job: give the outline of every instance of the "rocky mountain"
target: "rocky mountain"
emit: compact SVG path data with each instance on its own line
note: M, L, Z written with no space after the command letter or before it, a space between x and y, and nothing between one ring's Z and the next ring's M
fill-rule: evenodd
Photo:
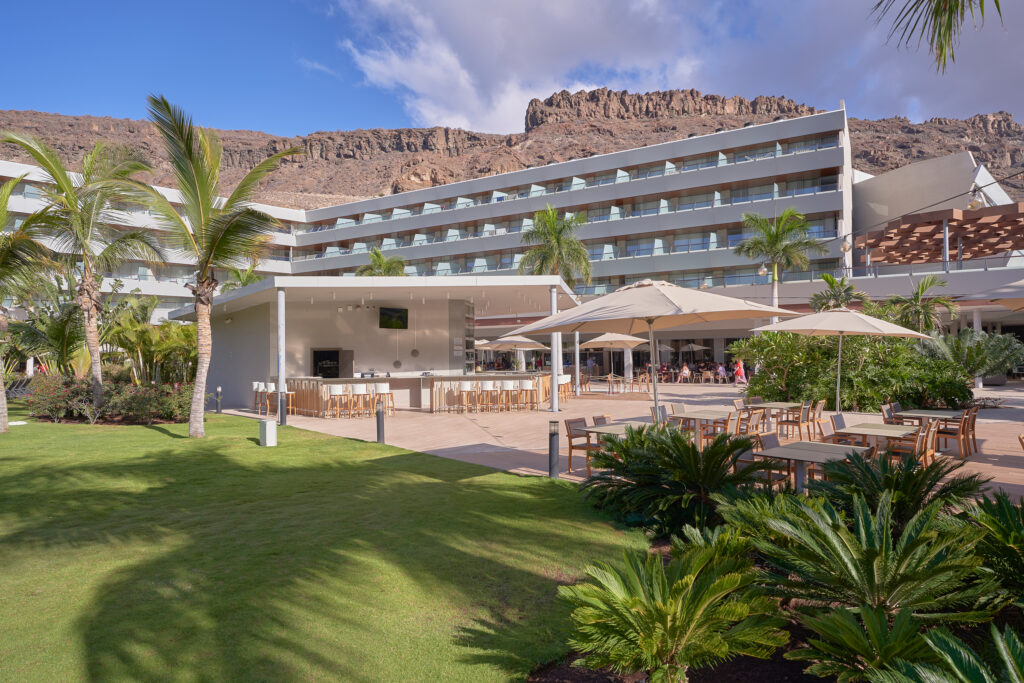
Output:
M252 166L273 152L292 146L299 146L304 153L289 160L261 188L260 199L270 204L312 208L435 185L662 142L776 119L810 114L819 110L784 97L762 96L751 99L705 95L692 89L638 94L600 89L573 93L563 91L527 104L524 133L504 135L476 133L453 128L385 129L321 132L288 139L256 131L218 130L224 149L223 184L229 188ZM916 124L899 117L877 120L849 119L855 167L874 174L919 160L969 149L998 178L1024 163L1024 127L1005 112L976 115L965 120L937 118ZM0 130L12 129L37 135L53 145L74 167L97 140L137 145L155 161L152 182L170 185L170 174L155 133L147 122L105 117L69 116L29 111L0 111ZM1003 184L1016 199L1024 199L1024 179L1017 177ZM30 161L14 146L1 146L0 159Z

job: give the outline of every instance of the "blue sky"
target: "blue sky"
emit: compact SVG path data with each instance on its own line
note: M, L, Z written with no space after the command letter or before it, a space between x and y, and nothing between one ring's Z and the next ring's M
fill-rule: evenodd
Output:
M820 108L835 108L843 97L852 116L874 118L903 114L913 120L1005 110L1024 117L1024 6L1004 1L1005 27L991 19L981 32L967 31L956 61L943 76L935 73L929 54L886 44L885 26L876 26L868 12L874 0L636 0L522 0L514 3L457 0L269 0L156 3L59 1L55 3L10 3L3 10L7 26L37 26L45 22L48 50L28 31L5 32L5 53L19 56L6 68L1 108L143 119L145 94L159 91L194 114L200 124L219 128L263 130L280 136L358 128L451 125L489 132L521 132L527 100L559 90L605 86L636 91L686 87L728 96L785 95Z

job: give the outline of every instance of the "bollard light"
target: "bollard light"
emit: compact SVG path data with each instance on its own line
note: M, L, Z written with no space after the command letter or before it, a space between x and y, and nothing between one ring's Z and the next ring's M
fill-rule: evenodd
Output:
M222 411L222 387L217 385L215 397L216 401L216 413L221 415Z
M381 444L385 444L384 409L381 405L376 410L375 414L376 416L377 442Z
M557 479L559 476L559 446L558 439L559 435L558 426L558 421L551 420L549 424L549 478L553 478Z

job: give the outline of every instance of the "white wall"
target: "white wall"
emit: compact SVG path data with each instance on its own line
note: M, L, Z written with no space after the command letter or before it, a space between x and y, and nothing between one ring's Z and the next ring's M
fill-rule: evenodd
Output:
M275 373L269 370L273 366L276 349L270 314L270 304L262 304L238 312L212 317L213 349L207 387L212 394L218 385L222 387L224 396L223 407L228 408L252 407L251 382L256 381L266 381Z

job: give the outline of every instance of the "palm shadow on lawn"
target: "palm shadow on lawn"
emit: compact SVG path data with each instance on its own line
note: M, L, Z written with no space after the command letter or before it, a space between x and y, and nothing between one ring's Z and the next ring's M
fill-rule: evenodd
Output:
M403 599L373 566L399 571L425 595L446 595L461 618L449 640L461 662L487 662L510 674L526 672L564 650L568 612L555 603L557 585L578 578L561 571L567 548L585 543L590 558L618 556L619 546L586 536L586 527L601 521L560 484L538 480L517 488L494 478L509 476L427 455L402 452L376 458L323 457L308 466L274 462L247 463L211 447L154 450L117 462L42 466L0 478L0 514L21 520L20 529L0 540L0 548L57 548L135 542L164 543L167 551L110 573L78 620L89 677L94 680L302 680L317 678L373 681L381 657L404 648L388 625L388 609ZM145 481L146 487L85 488L79 481Z

